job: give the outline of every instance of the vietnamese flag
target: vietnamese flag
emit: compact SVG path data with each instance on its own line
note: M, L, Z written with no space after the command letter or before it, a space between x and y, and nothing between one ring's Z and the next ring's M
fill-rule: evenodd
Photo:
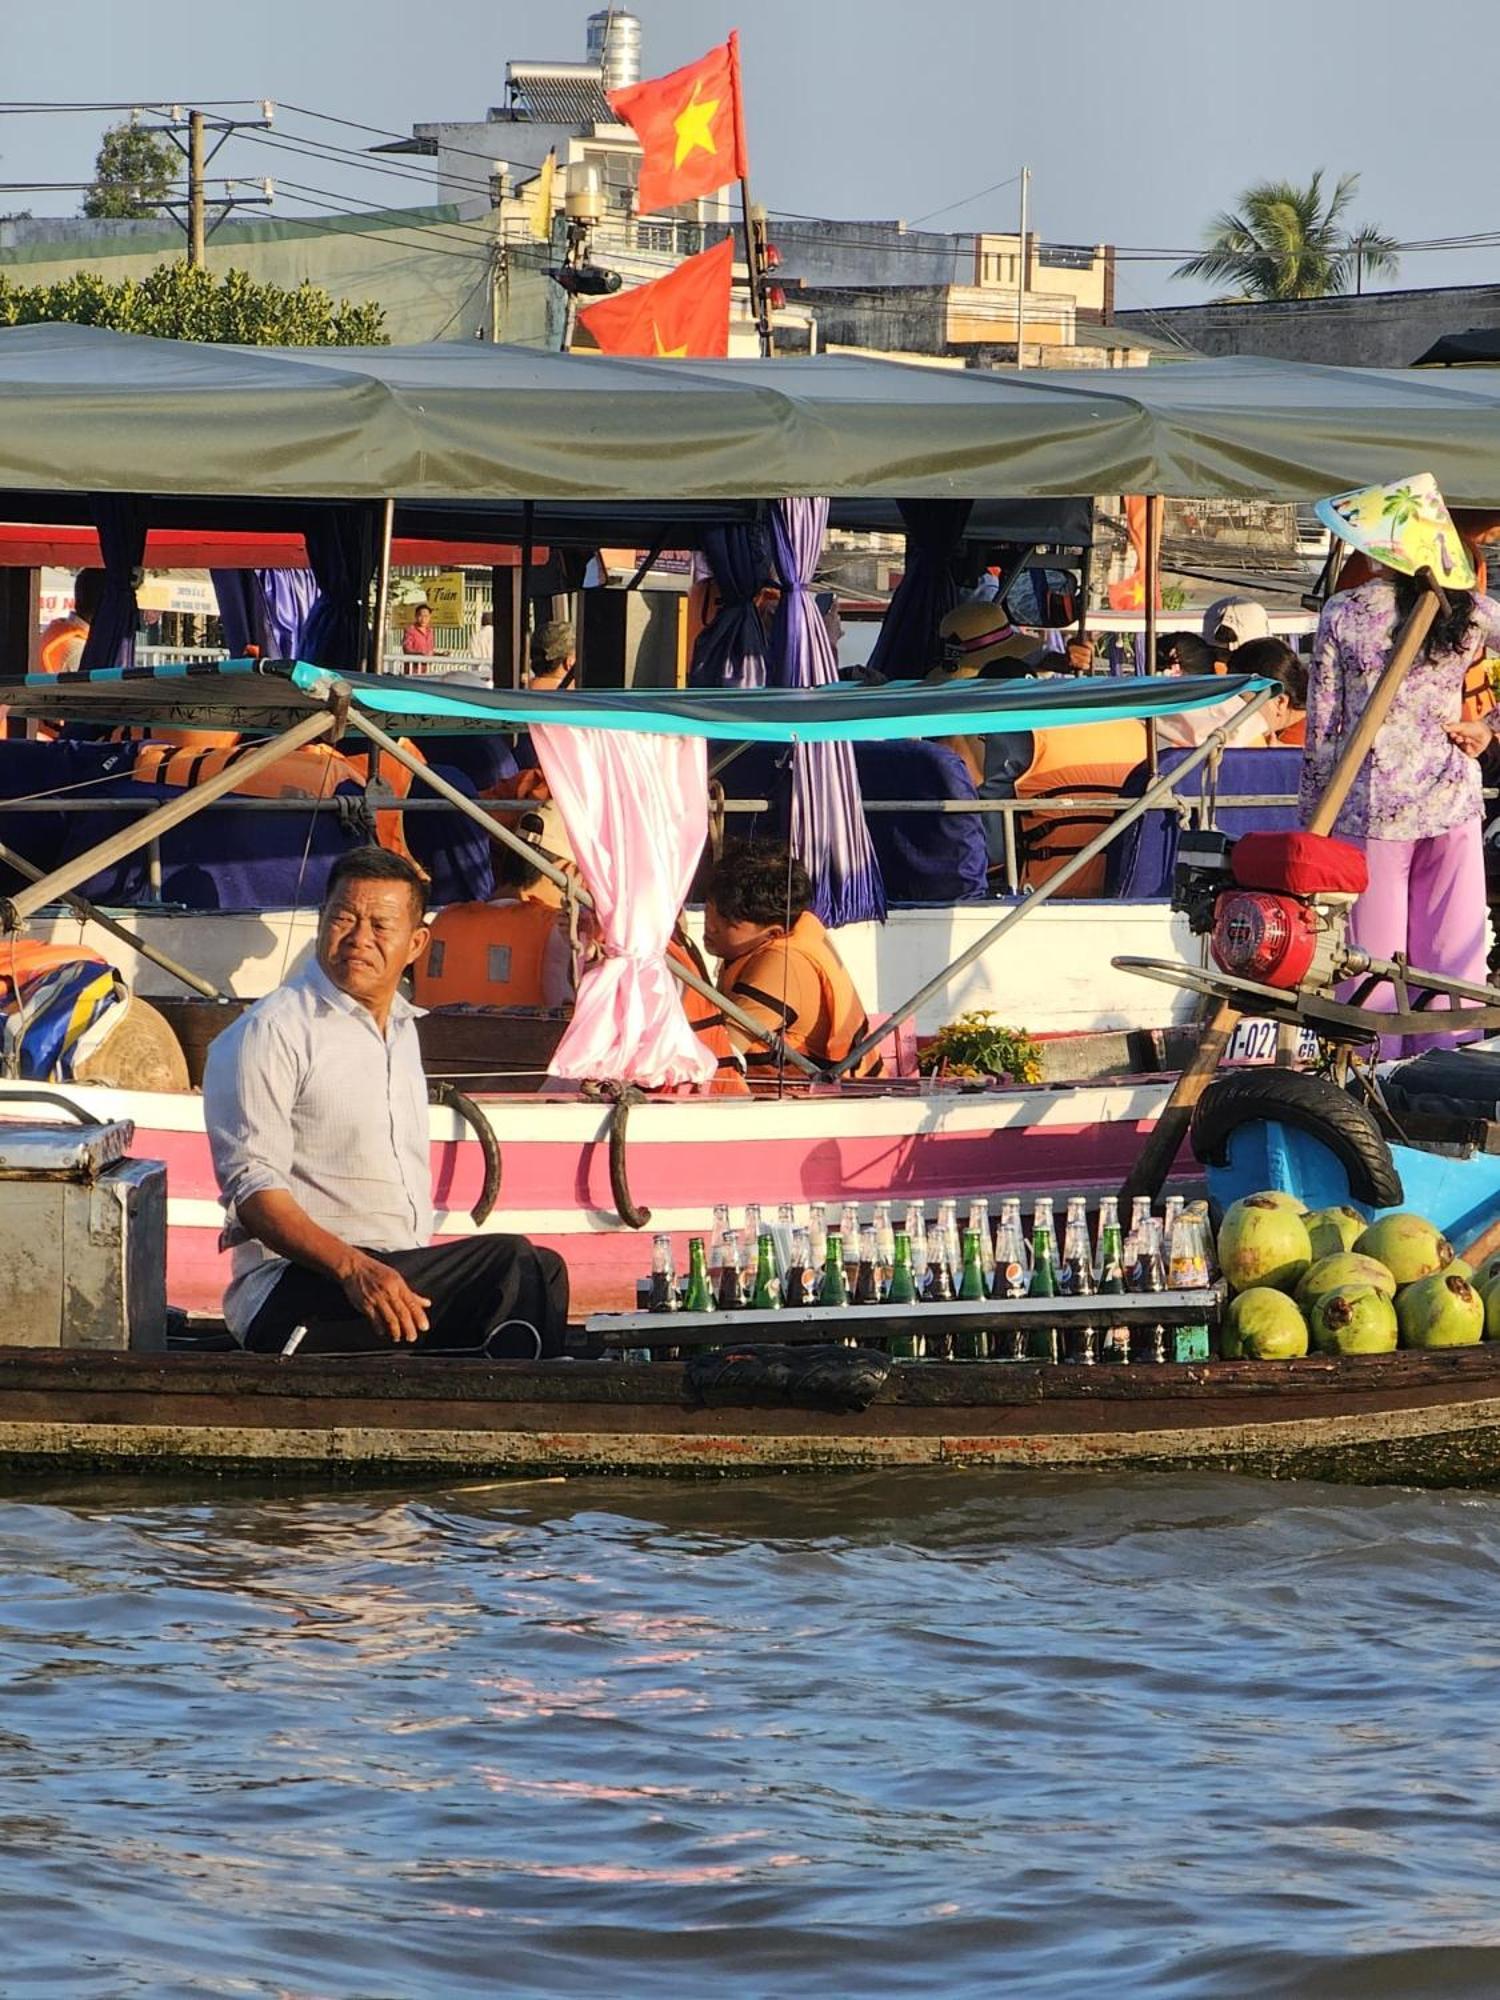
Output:
M737 33L731 33L727 42L698 61L668 75L612 92L609 101L616 114L635 129L644 153L637 198L639 212L648 213L670 208L708 194L748 174L748 155L744 137Z
M686 260L666 276L580 309L578 319L606 354L675 358L720 358L727 355L734 247L733 239L726 237L719 245Z

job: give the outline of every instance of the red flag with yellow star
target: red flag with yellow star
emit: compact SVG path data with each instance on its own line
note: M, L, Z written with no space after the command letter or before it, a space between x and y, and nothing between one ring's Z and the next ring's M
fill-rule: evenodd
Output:
M609 101L616 114L637 132L644 154L638 189L638 210L644 214L670 208L713 192L748 173L748 156L744 138L737 33L731 33L727 42L699 60L666 76L612 92Z
M728 237L722 243L685 261L668 275L582 308L576 316L603 352L616 355L679 358L721 358L727 355L734 245Z

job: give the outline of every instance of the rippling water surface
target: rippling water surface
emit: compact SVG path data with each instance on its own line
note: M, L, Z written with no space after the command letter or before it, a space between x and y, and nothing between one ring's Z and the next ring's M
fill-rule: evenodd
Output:
M562 1482L355 1495L84 1485L0 1499L0 1994L23 1995L915 1994L1406 1995L1500 1993L1500 1500L1233 1481L955 1478L713 1486Z

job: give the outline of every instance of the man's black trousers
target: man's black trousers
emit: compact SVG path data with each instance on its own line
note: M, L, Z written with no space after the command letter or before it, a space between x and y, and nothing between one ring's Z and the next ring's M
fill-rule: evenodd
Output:
M552 1357L563 1353L569 1298L568 1270L559 1255L518 1235L481 1235L429 1247L365 1253L397 1269L414 1291L432 1301L426 1309L429 1327L410 1352L459 1351L508 1358ZM295 1265L285 1270L247 1331L244 1345L253 1352L279 1353L298 1324L308 1329L297 1351L306 1354L377 1351L402 1347L355 1310L335 1280Z

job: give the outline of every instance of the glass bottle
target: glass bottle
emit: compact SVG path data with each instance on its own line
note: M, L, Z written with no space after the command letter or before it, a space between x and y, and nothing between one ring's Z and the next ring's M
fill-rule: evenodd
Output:
M1060 1296L1086 1295L1093 1290L1092 1253L1088 1229L1086 1199L1080 1195L1069 1198L1061 1260L1058 1266L1058 1286Z
M715 1310L714 1298L709 1280L705 1244L702 1237L689 1238L689 1276L682 1309L690 1313L707 1313Z
M1180 1211L1174 1219L1169 1242L1167 1286L1173 1291L1206 1289L1209 1283L1207 1261L1202 1243L1198 1219Z
M1162 1222L1163 1241L1170 1247L1173 1229L1185 1206L1185 1198L1179 1195L1172 1195L1165 1198Z
M859 1248L852 1302L857 1305L876 1305L882 1301L881 1275L877 1261L876 1234L873 1224L862 1227L858 1240Z
M1044 1198L1036 1203L1032 1248L1032 1264L1028 1293L1031 1298L1055 1298L1057 1294L1056 1247L1051 1222L1051 1200ZM1027 1338L1026 1353L1030 1359L1057 1360L1059 1352L1058 1328L1035 1323Z
M809 1229L795 1226L792 1233L792 1244L783 1285L783 1302L787 1308L804 1309L815 1304L813 1288L816 1268L813 1264Z
M875 1234L875 1257L882 1298L888 1293L894 1266L894 1235L891 1206L887 1200L874 1205L872 1226Z
M1039 1231L1044 1232L1049 1245L1050 1260L1055 1282L1056 1268L1059 1258L1059 1252L1054 1215L1054 1205L1051 1197L1037 1197L1034 1204L1032 1232L1032 1254L1034 1263L1036 1251L1036 1239Z
M731 1228L726 1233L721 1253L716 1292L719 1310L729 1312L743 1309L746 1303L747 1276L739 1231Z
M894 1232L892 1272L887 1302L892 1305L914 1305L917 1301L917 1290L912 1258L910 1237L905 1231Z
M1103 1290L1103 1272L1105 1261L1105 1248L1107 1233L1112 1226L1118 1232L1120 1223L1118 1197L1111 1195L1099 1197L1095 1239L1094 1271L1097 1289Z
M987 1296L992 1288L996 1264L993 1224L991 1220L989 1199L981 1197L972 1200L969 1209L967 1228L978 1235L982 1270Z
M938 1205L935 1227L937 1242L929 1245L930 1254L935 1261L939 1258L946 1263L954 1293L961 1277L963 1253L957 1215L957 1200L944 1198Z
M1127 1289L1124 1256L1122 1251L1120 1224L1116 1221L1107 1226L1102 1236L1099 1292L1110 1295L1123 1295Z
M963 1301L982 1301L986 1295L981 1242L978 1231L971 1228L963 1232L961 1276L958 1295Z
M843 1308L849 1304L849 1292L840 1231L830 1229L827 1233L822 1279L818 1296L818 1306L825 1308Z
M791 1266L794 1236L797 1227L796 1204L789 1202L778 1203L776 1224L774 1226L773 1235L779 1277L784 1281Z
M759 1311L780 1310L782 1306L782 1289L776 1269L773 1237L769 1231L762 1230L758 1236L756 1270L751 1302L753 1309Z
M672 1239L670 1234L660 1233L653 1236L648 1310L653 1313L675 1313L680 1309Z
M808 1232L812 1260L809 1268L816 1274L820 1274L826 1254L827 1227L825 1211L821 1204L814 1203L809 1206Z
M861 1237L861 1229L858 1204L845 1202L840 1209L839 1232L845 1256L847 1282L852 1293L856 1281Z

